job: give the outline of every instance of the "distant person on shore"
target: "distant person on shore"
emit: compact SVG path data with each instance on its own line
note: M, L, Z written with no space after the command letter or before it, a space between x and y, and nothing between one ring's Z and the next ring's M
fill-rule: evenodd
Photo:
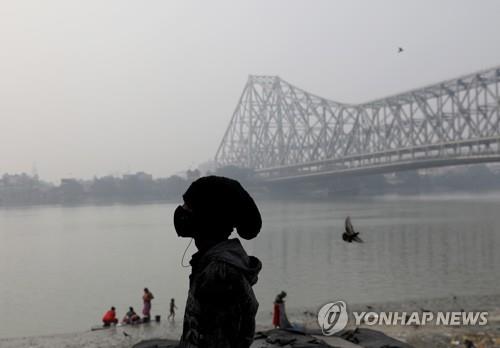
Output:
M174 214L174 224L178 236L193 238L198 251L192 257L190 262L192 269L183 325L180 347L199 348L248 348L252 344L255 331L255 317L259 305L251 288L257 281L257 276L262 266L258 259L247 255L238 238L228 239L234 227L241 238L250 239L256 237L262 226L260 213L254 201L244 188L237 181L223 177L209 176L198 179L192 183L183 196L184 204L177 207Z
M291 328L292 326L288 319L286 314L285 303L284 299L287 295L286 291L281 291L276 297L274 303L273 322L273 326L276 328L286 329L287 328Z
M281 301L280 294L278 294L275 299L274 303L273 304L273 313L272 324L274 328L279 328L280 326L280 305Z
M151 302L154 298L153 294L150 292L148 288L144 288L143 301L143 308L142 312L145 320L147 321L150 319L151 313Z
M116 317L116 312L115 307L111 307L104 315L102 319L103 323L103 327L104 325L106 327L111 325L112 324L116 324L118 323L118 319Z
M173 297L170 302L170 306L168 319L172 318L172 320L175 320L175 309L177 309L176 305L175 304L175 300Z
M126 314L122 321L123 323L127 324L131 324L138 323L140 320L140 318L136 313L133 308L134 307L129 307L129 311Z

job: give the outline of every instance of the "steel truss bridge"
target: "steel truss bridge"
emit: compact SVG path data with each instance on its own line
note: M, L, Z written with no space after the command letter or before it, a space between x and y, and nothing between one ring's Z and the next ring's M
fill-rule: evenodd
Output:
M253 169L258 176L267 181L274 182L328 178L345 175L361 175L394 172L403 170L500 161L500 66L411 91L357 105L340 103L314 95L296 87L276 76L250 76L214 159L219 166L232 165Z

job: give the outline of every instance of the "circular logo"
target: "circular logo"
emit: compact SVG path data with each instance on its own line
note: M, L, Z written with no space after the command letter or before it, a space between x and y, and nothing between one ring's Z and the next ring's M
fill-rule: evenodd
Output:
M347 307L345 302L341 301L326 303L318 312L318 323L321 328L324 335L327 336L333 335L335 333L340 331L346 327L348 320Z

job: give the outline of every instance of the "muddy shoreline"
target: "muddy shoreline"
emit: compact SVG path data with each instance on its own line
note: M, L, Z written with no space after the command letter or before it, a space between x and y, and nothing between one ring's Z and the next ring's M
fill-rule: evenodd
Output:
M389 336L408 343L415 347L463 347L463 341L467 338L485 347L500 347L500 294L482 296L451 296L447 298L425 299L410 300L402 302L370 303L361 303L349 305L348 311L369 311L373 312L388 311L395 311L406 312L426 310L435 311L485 311L489 313L487 326L436 326L432 325L418 326L413 325L409 326L363 325L359 326L383 332ZM175 322L163 321L159 323L152 322L144 325L115 327L106 330L90 331L90 326L87 331L74 333L29 337L7 338L0 339L0 347L5 348L78 348L82 347L95 348L128 348L143 340L156 338L169 339L178 339L182 330L182 322L180 318ZM288 314L290 321L303 325L307 328L314 330L318 329L316 314L318 308L294 308L289 304ZM257 317L257 330L265 330L271 328L271 312L261 311ZM355 328L354 324L351 319L347 329Z

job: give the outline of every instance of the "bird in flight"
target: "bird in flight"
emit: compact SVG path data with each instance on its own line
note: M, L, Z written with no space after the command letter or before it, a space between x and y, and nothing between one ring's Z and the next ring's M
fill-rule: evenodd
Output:
M402 47L398 47L398 53L402 53L404 50Z
M350 243L354 241L359 243L363 243L363 240L358 236L360 232L355 232L353 227L351 221L350 217L348 216L345 221L345 231L342 235L342 239L345 241Z

